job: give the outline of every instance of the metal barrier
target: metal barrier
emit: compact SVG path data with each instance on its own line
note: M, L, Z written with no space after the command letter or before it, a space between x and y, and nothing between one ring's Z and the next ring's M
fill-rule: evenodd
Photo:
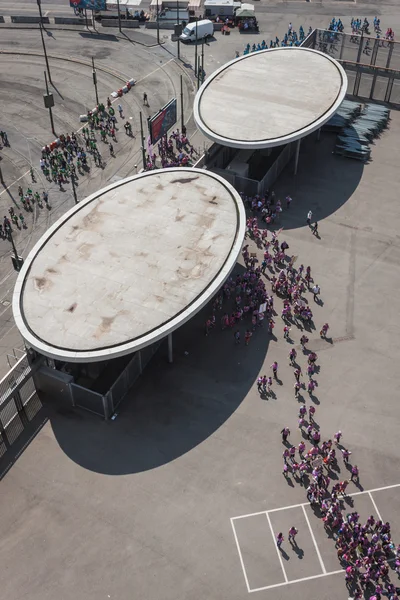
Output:
M105 396L87 388L85 388L75 383L69 383L72 396L72 400L74 405L89 411L102 417L108 420L110 413Z
M358 97L367 98L394 104L400 104L400 92L394 83L400 79L400 42L392 41L387 41L370 36L349 34L317 29L313 38L313 48L323 52L336 59L343 67L347 74L349 83L348 93Z
M37 414L42 407L42 404L37 393L33 378L36 371L42 364L42 359L38 359L34 364L30 363L28 356L25 353L10 370L7 374L0 382L0 458L7 450L19 437L29 423Z
M49 17L31 16L11 16L11 22L13 23L26 24L38 24L42 21L42 24L50 24L50 22Z
M111 413L114 413L117 408L126 394L138 378L142 372L142 368L141 351L135 353L132 359L126 366L124 370L111 387L107 395L107 400L109 404Z

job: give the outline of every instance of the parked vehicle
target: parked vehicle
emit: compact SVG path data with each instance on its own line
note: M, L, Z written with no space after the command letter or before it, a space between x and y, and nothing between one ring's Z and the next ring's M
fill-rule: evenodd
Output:
M190 43L190 42L198 40L206 39L213 36L214 28L213 23L209 20L205 19L200 21L188 23L180 36L181 41ZM197 30L197 36L195 35Z

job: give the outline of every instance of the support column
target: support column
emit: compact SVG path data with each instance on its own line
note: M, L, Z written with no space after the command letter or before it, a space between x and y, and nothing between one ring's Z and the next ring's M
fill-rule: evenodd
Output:
M169 363L173 363L173 342L172 333L171 333L169 334L168 335L168 361Z
M295 158L294 175L297 175L298 167L299 156L301 140L300 138L296 143Z

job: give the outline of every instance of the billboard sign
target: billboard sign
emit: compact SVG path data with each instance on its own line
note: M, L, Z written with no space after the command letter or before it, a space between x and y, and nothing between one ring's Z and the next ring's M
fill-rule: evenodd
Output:
M70 6L75 9L100 10L106 10L106 0L70 0Z
M148 120L150 138L153 145L159 141L164 136L168 134L168 130L174 126L177 120L177 100L174 98L164 106L161 110Z

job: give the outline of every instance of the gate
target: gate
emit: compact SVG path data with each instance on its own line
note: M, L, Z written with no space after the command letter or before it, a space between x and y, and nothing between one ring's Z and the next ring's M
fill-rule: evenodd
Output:
M42 404L38 396L33 379L33 374L42 363L42 359L37 360L36 362L31 364L27 354L24 354L10 370L7 374L0 382L0 459L4 454L19 437L29 423L37 414L42 407Z

